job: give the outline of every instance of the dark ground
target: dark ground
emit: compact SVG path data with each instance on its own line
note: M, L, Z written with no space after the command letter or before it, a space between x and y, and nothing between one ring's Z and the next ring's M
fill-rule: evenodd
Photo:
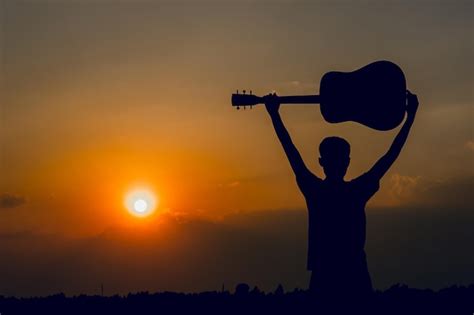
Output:
M337 299L330 301L310 297L306 291L298 290L285 293L281 287L272 293L264 293L255 288L251 291L246 284L239 284L234 294L227 292L206 292L191 294L165 292L152 294L147 292L131 293L126 296L112 296L108 297L83 295L70 297L60 294L46 297L24 298L0 297L0 315L27 314L301 314L305 313L318 314L464 314L474 315L474 284L467 287L454 286L437 291L414 289L401 285L396 285L383 292L377 291L370 303L364 303Z

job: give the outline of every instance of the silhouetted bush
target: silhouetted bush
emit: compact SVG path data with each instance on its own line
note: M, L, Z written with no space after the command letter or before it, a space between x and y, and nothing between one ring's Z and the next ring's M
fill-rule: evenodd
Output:
M248 295L250 288L248 284L244 283L241 283L236 286L235 293L236 296L244 296Z
M189 294L169 292L153 293L146 292L130 293L125 296L116 295L108 297L83 295L67 297L62 293L46 297L21 298L7 297L0 296L0 313L4 315L27 314L157 314L301 314L381 314L393 315L408 314L474 314L474 284L468 287L460 286L453 286L436 292L428 289L423 290L410 288L404 285L396 284L384 292L376 291L371 299L363 302L355 300L350 301L336 298L323 300L317 296L310 295L307 291L298 289L285 293L280 284L274 293L264 293L256 287L250 292L248 284L238 284L234 294L224 291L219 292L215 291Z

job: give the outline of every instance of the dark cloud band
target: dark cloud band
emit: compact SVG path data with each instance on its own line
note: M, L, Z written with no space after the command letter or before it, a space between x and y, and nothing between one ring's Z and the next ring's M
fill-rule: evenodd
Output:
M9 208L13 208L18 207L22 205L26 202L26 198L22 196L6 193L4 193L0 195L0 208L4 209Z

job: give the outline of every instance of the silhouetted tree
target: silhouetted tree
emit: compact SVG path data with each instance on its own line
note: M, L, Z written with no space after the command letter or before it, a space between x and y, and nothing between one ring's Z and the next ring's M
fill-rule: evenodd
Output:
M244 296L248 295L250 288L248 284L244 283L241 283L236 286L235 293L236 296Z
M284 294L284 290L282 284L279 284L274 293L275 295L280 296Z

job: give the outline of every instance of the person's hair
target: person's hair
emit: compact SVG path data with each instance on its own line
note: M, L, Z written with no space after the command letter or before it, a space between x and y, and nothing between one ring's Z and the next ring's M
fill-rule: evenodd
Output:
M350 145L345 139L338 137L334 136L332 137L327 137L320 143L319 148L320 156L322 157L349 156L350 154Z

